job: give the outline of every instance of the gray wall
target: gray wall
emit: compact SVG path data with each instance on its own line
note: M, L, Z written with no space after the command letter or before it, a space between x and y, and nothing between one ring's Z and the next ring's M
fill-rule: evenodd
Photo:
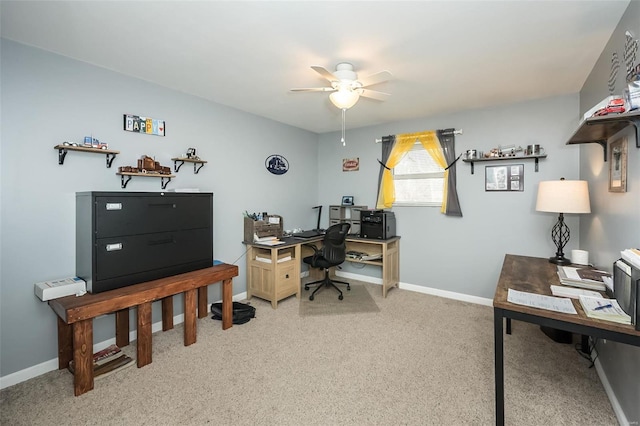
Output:
M57 358L56 318L49 306L34 295L33 286L36 282L75 275L75 192L91 190L121 191L119 176L115 175L118 166L133 165L142 154L153 156L164 165L173 165L170 159L185 153L188 147L196 147L199 156L208 162L196 176L188 164L183 166L166 188L196 188L214 193L214 258L231 263L243 255L243 210L281 213L288 225L312 228L315 221L311 207L316 204L317 154L317 135L153 85L142 81L2 39L1 49L1 183L0 344L1 350L0 377ZM83 135L91 135L110 144L110 148L120 151L111 168L106 168L104 155L69 152L63 165L58 165L58 153L52 147L66 140L80 141ZM122 117L125 112L167 120L166 138L122 131ZM290 161L290 172L276 177L265 170L264 161L270 154L281 154ZM160 179L133 177L125 191L160 191ZM113 316L95 320L95 343L113 338ZM241 275L234 281L234 295L246 291L245 262L243 257L237 261ZM219 297L219 286L210 286L210 301ZM182 300L175 297L175 314L182 313ZM159 321L159 306L154 306L154 321Z
M339 142L340 134L320 135L319 158L319 184L320 204L339 204L341 195L354 195L356 204L375 206L381 146L374 141L384 135L454 127L465 132L456 138L456 154L471 148L486 151L499 145L525 146L537 142L545 148L548 158L540 160L539 172L534 172L534 162L515 159L507 161L475 164L475 173L471 175L469 163L457 162L457 187L463 214L462 218L445 216L435 207L415 207L393 208L397 221L397 233L402 236L400 249L401 283L410 284L492 299L505 253L547 257L555 255L555 248L550 237L550 230L557 220L556 214L535 212L535 205L538 183L543 180L579 178L578 147L564 145L574 128L578 105L577 94L499 107L466 111L439 117L432 117L347 131L347 146L343 148ZM524 164L524 192L484 192L485 165L501 165ZM577 215L566 215L566 221L574 233L565 251L579 247ZM360 157L360 172L341 172L342 158ZM379 277L380 270L373 267L357 272Z
M584 217L581 222L580 234L583 248L589 250L591 259L597 264L612 269L612 263L620 257L620 250L632 247L640 247L640 149L635 147L635 137L631 127L615 136L611 140L626 136L628 141L627 193L608 193L608 178L609 162L603 162L603 149L597 144L582 145L580 149L580 162L581 178L589 181L592 207L592 214ZM640 348L609 341L599 341L597 347L602 367L629 423L640 424ZM630 31L636 39L640 38L640 3L632 1L613 35L588 78L580 94L580 113L583 113L609 95L607 83L609 76L612 54L616 51L622 61L625 43L625 32ZM621 67L616 84L615 93L621 94L624 87L624 63ZM636 62L640 61L640 52L637 53Z

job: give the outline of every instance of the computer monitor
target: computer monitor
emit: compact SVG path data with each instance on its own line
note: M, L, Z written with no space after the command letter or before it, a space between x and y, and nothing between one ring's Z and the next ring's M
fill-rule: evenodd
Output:
M317 222L317 226L315 230L318 231L322 231L321 227L320 229L321 215L322 209L322 205L317 205L319 206L314 206L313 209L318 209Z

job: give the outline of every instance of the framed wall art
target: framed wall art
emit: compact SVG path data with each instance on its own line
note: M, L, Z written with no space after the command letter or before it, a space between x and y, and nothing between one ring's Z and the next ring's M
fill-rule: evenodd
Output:
M626 192L627 168L627 138L623 137L614 141L609 144L609 183L608 188L609 192Z
M524 191L524 164L514 164L516 165L496 166L485 166L485 191Z

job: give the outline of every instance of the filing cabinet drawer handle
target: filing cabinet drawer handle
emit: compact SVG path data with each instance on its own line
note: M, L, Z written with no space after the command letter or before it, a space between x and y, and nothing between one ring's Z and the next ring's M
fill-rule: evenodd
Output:
M164 239L158 240L153 240L148 242L148 245L153 245L168 244L175 243L175 242L174 238L168 238Z

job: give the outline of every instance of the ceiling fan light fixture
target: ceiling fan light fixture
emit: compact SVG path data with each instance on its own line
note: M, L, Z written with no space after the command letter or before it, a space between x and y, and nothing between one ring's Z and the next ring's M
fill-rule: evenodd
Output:
M347 89L341 89L332 93L331 93L329 97L332 103L337 107L341 109L348 109L352 107L357 103L359 99L359 95L357 92Z

